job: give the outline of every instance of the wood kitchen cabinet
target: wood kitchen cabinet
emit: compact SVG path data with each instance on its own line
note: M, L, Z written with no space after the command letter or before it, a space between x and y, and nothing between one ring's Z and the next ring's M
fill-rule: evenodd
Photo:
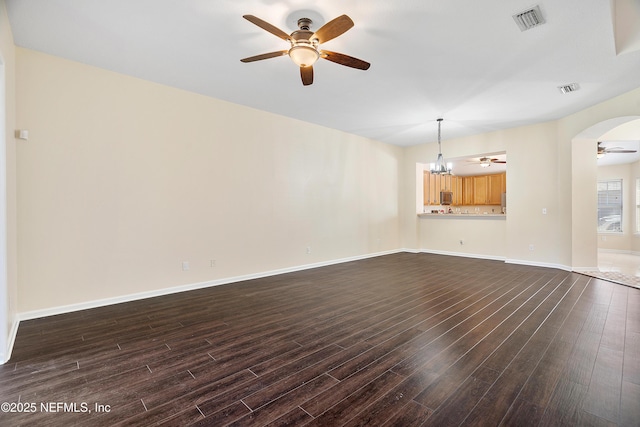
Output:
M466 176L462 177L463 185L463 200L462 205L474 205L473 190L473 176Z
M441 182L440 185L440 191L452 191L452 181L454 177L453 175L440 175Z
M488 176L473 176L473 205L484 205L488 204Z
M489 175L457 177L461 179L462 187L461 192L462 194L462 205L501 205L501 195L506 192L506 173Z
M435 205L439 204L439 200L440 176L432 173L424 171L425 180L425 184L424 205Z
M487 198L488 204L493 205L501 205L501 195L506 192L506 173L502 173L500 174L488 175L488 179Z
M425 171L423 175L423 195L424 205L440 205L440 191L451 191L453 194L452 206L489 205L501 205L501 195L506 192L506 173L477 176L466 176L462 177L453 175L441 175L435 174Z
M439 193L440 189L441 179L440 175L435 174L431 174L430 183L431 204L434 205L438 205L439 203Z
M451 190L453 193L453 206L459 206L463 205L463 178L458 176L452 176Z
M423 195L424 205L435 205L439 204L440 176L429 172L425 171L423 175Z
M426 170L423 174L423 200L425 205L440 205L440 191L453 191L455 199L457 191L460 195L460 203L456 204L461 204L462 183L460 177L449 175L432 174ZM459 190L455 189L459 186Z
M423 205L429 205L430 203L430 194L429 187L430 175L427 171L423 172Z
M499 174L476 176L472 176L473 190L473 205L501 205L501 195L506 192L506 173L501 173Z

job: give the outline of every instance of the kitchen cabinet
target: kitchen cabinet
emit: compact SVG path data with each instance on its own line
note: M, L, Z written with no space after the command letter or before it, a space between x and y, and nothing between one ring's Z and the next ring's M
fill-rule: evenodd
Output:
M453 206L459 206L463 205L463 178L458 176L452 176L451 190L453 193Z
M430 193L429 189L430 181L430 175L427 171L423 172L423 205L429 205L430 203Z
M463 185L463 198L462 205L474 205L474 197L473 176L466 176L462 177Z
M440 175L432 174L431 173L430 182L430 183L431 205L438 205L439 203L440 179Z
M506 192L506 173L489 175L473 176L438 175L425 171L423 175L423 197L424 205L440 205L440 191L451 191L453 194L452 206L493 205L501 205L501 194Z
M439 197L440 177L425 170L423 181L423 195L424 205L435 205L439 204Z
M440 183L439 192L442 191L451 191L451 180L452 176L450 175L439 175L440 179Z
M473 205L484 205L488 204L488 176L484 175L485 176L473 176Z
M439 204L439 189L440 183L439 176L431 173L425 170L424 175L424 192L423 196L425 205L435 205Z
M449 175L432 174L426 170L423 175L423 200L425 205L440 205L440 191L452 191L455 199L456 196L456 186L460 187L458 191L460 195L462 192L460 177ZM460 203L456 203L461 205L461 197L462 196L458 196L460 199Z
M505 172L500 174L488 175L487 204L494 205L501 205L501 195L506 192L506 176Z
M501 205L501 195L506 192L506 173L499 174L476 176L471 176L459 177L461 188L459 192L463 198L459 204L464 206L481 205Z
M472 205L501 205L501 195L506 192L506 173L501 173L499 174L495 174L471 177L472 179L473 190Z

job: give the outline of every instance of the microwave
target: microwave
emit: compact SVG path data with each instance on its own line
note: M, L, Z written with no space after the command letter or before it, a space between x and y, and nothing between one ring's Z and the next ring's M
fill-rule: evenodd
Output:
M440 204L443 205L451 205L452 203L453 193L450 191L441 191L440 194Z

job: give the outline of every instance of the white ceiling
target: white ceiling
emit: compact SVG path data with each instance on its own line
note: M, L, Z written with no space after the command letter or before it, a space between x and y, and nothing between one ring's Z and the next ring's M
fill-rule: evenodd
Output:
M640 86L640 37L640 0L631 0L525 0L406 0L395 2L387 0L351 1L329 0L5 0L16 45L263 110L402 146L436 141L436 118L445 117L442 128L443 139L557 119ZM352 17L355 27L321 47L350 55L372 63L368 71L355 70L321 59L315 66L314 85L302 86L298 69L286 56L250 63L240 63L241 58L288 48L287 43L242 18L243 14L253 14L290 34L298 17L309 16L318 20L311 30L344 13ZM538 3L547 24L522 33L511 16ZM625 19L624 31L613 28L614 4ZM577 81L581 90L563 95L556 87Z

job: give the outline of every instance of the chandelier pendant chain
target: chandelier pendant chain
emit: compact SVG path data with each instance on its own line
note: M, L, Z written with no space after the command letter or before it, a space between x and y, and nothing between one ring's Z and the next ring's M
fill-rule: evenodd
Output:
M438 118L440 119L437 119L438 123L438 136L439 152L441 155L441 123L443 119L442 118Z

